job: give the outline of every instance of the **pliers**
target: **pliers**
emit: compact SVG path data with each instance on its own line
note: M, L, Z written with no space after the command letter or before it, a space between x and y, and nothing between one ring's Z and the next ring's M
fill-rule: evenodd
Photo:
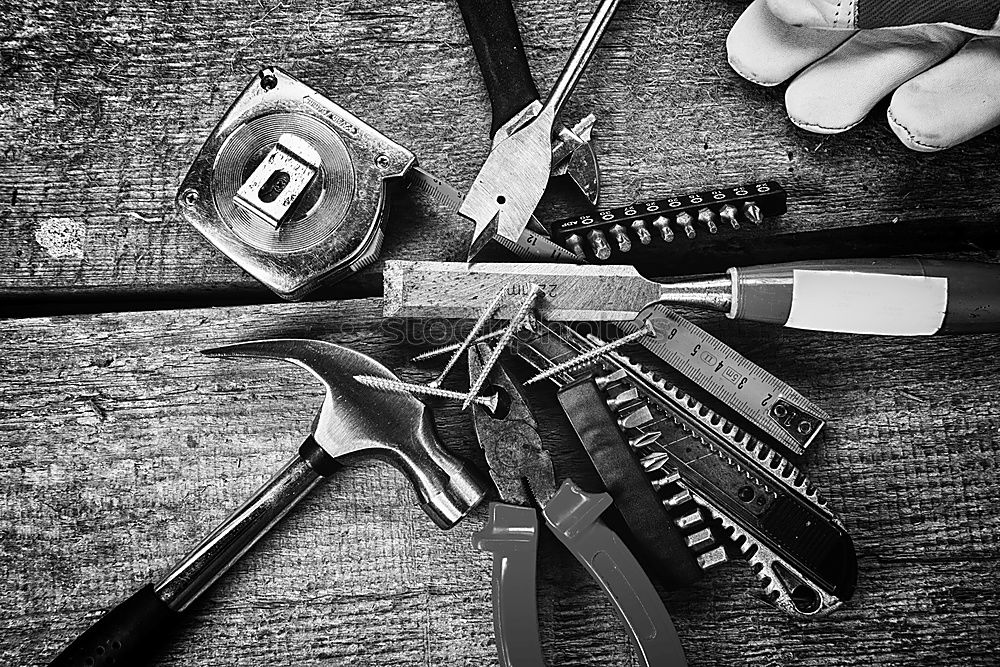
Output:
M687 665L679 639L662 601L638 561L620 539L599 517L613 503L609 494L584 492L568 478L557 488L552 460L543 446L537 426L520 387L500 361L492 368L487 386L500 397L495 412L479 404L473 407L474 427L502 502L491 503L487 525L472 538L474 547L494 554L492 590L496 641L501 667L544 667L539 638L535 589L538 530L537 505L550 530L587 570L609 598L617 614L630 633L632 645L643 666L683 667ZM469 349L469 377L478 377L491 350L482 342Z

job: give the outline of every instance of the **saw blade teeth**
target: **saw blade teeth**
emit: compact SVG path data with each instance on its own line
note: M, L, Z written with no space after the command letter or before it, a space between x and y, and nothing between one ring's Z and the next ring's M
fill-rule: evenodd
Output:
M656 397L652 388L640 390L640 397L669 404L670 409L665 410L666 417L685 432L695 436L709 451L721 456L721 452L727 451L723 459L727 464L739 466L740 472L773 494L772 485L777 485L789 489L815 505L833 520L840 523L840 519L826 507L826 502L798 469L766 444L699 401L696 397L652 374L617 351L611 351L607 358L620 365L622 373L627 370L659 390ZM707 429L713 437L705 437L700 428ZM732 450L740 457L735 460L728 450ZM688 420L695 420L701 427L696 427Z

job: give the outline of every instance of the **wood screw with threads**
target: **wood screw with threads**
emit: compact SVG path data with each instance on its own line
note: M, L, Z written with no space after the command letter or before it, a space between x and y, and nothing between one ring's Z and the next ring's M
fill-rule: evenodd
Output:
M354 375L354 380L365 386L378 390L401 394L417 394L464 401L468 399L467 394L438 388L368 375ZM477 396L471 401L488 408L492 411L496 410L498 399L498 394L487 397Z

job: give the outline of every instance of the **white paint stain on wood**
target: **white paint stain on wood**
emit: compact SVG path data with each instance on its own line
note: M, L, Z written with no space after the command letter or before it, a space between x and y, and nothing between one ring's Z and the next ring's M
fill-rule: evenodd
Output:
M59 259L66 258L83 259L83 244L85 236L85 230L83 221L62 217L42 219L34 231L35 240L46 252L50 257Z

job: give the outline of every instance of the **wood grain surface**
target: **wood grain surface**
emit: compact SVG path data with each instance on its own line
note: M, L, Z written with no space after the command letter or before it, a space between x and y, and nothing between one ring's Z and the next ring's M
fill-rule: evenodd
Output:
M409 323L382 319L380 300L363 300L0 321L0 489L0 599L0 663L38 666L107 608L147 581L154 580L293 452L307 429L322 393L308 374L280 362L203 358L199 348L268 336L323 338L365 351L412 381L430 381L438 366L409 364L411 354L448 336L448 322ZM751 597L757 583L742 563L727 564L688 590L664 595L693 666L996 665L1000 520L995 509L1000 455L1000 341L994 335L906 340L786 331L695 315L697 322L819 403L834 416L827 433L805 456L804 466L845 521L859 551L860 585L855 599L833 617L809 624L790 620ZM320 487L195 606L161 665L495 665L490 602L490 557L471 548L470 536L485 520L482 507L448 533L436 529L420 511L402 475L382 463L353 463ZM543 640L550 665L638 665L606 600L568 553L550 539L541 548L539 604ZM444 444L477 465L481 463L468 417L450 403L434 405ZM547 442L572 445L570 431L546 387L533 394ZM559 475L577 474L565 460L556 460ZM446 385L462 388L463 368Z
M172 209L175 190L204 139L249 78L264 65L279 64L414 151L423 165L465 190L488 151L489 105L457 6L449 0L315 3L308 0L160 0L28 1L0 3L0 299L9 312L40 300L64 300L80 311L86 299L146 308L176 303L274 300L271 296L188 226ZM957 149L932 156L903 149L888 129L881 108L859 128L841 136L821 137L797 129L784 117L782 88L764 90L737 77L726 64L724 37L746 2L632 0L624 2L564 113L569 122L592 110L599 117L595 132L603 177L603 201L610 205L682 191L777 177L789 189L791 211L777 226L783 230L938 220L944 225L989 223L1000 213L994 170L999 137L996 130ZM519 0L516 8L538 89L548 91L590 15L591 3ZM465 256L470 225L402 194L394 199L385 257L408 259L452 259ZM327 294L377 294L379 265L368 275Z
M273 335L319 338L353 346L415 381L430 381L439 367L407 362L414 351L449 338L450 323L382 320L379 299L282 304L217 251L173 211L174 192L203 141L250 77L263 66L280 65L415 152L422 165L465 190L488 152L489 105L457 6L454 2L258 0L0 1L0 315L65 312L65 316L0 321L0 664L41 666L101 613L147 581L155 580L292 454L309 427L321 393L309 376L279 362L206 359L197 349ZM742 563L727 564L688 590L663 594L693 666L996 665L1000 633L1000 520L994 506L1000 490L1000 341L994 336L900 340L796 332L696 315L692 319L826 408L835 419L802 463L857 541L860 572L858 595L845 609L821 623L791 621L751 597L757 582ZM592 110L603 179L602 201L610 205L690 190L776 177L788 189L790 212L774 225L780 232L891 224L901 229L990 229L1000 212L995 176L1000 130L938 155L913 154L899 145L879 108L862 126L842 136L818 137L795 128L783 114L783 88L763 89L739 79L725 62L724 36L747 2L740 0L624 1L565 111L567 123ZM485 521L482 507L451 531L441 532L421 513L403 476L381 462L351 464L314 492L194 607L160 665L487 665L496 663L490 603L490 557L471 548L471 535ZM607 601L567 552L549 539L540 555L539 610L546 656L551 665L638 665ZM384 258L438 260L464 258L471 226L402 191L393 196ZM590 15L592 3L516 0L525 45L540 91L548 91ZM557 471L587 486L596 483L551 395L542 386L532 393L547 440L568 448L556 457ZM470 422L453 404L434 404L442 440L455 452L481 465ZM378 295L382 263L319 297ZM239 302L257 305L202 310L199 306ZM447 384L464 388L461 370Z

